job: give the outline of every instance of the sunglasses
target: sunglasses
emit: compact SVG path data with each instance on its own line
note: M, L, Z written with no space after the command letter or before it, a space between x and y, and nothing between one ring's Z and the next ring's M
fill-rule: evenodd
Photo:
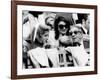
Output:
M73 31L73 32L69 32L69 34L71 37L73 33L76 35L79 33L81 33L81 31Z
M65 29L64 28L66 29L67 28L66 25L59 25L57 26L61 29Z

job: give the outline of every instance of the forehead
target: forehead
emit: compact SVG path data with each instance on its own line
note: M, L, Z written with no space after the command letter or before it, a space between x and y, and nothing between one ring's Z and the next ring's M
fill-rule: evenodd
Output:
M47 21L51 20L55 20L54 19L53 17L49 17L48 16Z
M60 21L59 24L67 24L63 21Z
M79 31L81 30L77 27L71 26L70 31Z

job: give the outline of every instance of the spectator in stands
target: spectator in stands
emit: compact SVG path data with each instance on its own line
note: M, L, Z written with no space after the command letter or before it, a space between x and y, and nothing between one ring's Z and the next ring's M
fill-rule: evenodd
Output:
M70 21L66 20L65 18L61 16L57 16L54 23L55 35L55 39L58 41L58 45L61 46L66 47L70 45L70 40L68 34L70 27Z
M33 49L29 50L28 53L29 56L33 64L33 67L38 68L50 67L49 66L48 58L46 53L45 48L46 45L45 45L47 42L49 35L49 28L47 26L43 25L39 25L37 32L35 41L33 43Z
M66 17L60 16L56 16L54 24L55 36L55 40L56 38L57 43L56 43L58 47L58 49L59 55L58 53L59 59L59 66L62 67L68 66L72 66L73 64L72 60L70 56L71 56L68 52L67 54L69 55L66 55L65 48L72 45L69 35L70 25L70 21L65 18ZM69 63L68 65L66 64Z
M55 13L49 13L47 17L45 19L45 24L50 28L49 33L49 43L52 45L51 48L57 47L55 45L55 37L54 24L55 19L56 15Z
M67 47L66 50L72 54L72 56L74 63L75 66L86 66L88 62L89 57L88 56L88 55L85 50L84 48L83 41L83 35L82 26L76 24L76 25L71 26L70 31L69 29L69 34L72 39L73 46L71 47Z
M88 14L78 14L78 20L76 20L77 25L79 23L83 24L82 25L84 35L85 34L89 34L90 24L90 15Z

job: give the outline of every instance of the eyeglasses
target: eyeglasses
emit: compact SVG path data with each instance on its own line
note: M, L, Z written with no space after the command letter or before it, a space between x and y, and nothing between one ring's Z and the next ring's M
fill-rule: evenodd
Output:
M61 25L63 24L57 26L61 29L65 29L64 28L66 29L67 28L66 25Z
M76 35L79 33L81 33L81 31L73 31L73 32L69 32L69 34L71 37L73 33Z

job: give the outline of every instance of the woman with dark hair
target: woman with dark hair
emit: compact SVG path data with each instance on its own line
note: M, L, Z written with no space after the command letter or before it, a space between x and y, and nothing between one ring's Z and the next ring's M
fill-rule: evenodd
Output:
M60 43L66 47L67 46L70 44L70 40L69 39L68 34L70 27L70 21L66 20L64 17L60 16L56 17L54 24L55 34L55 39L58 40L59 44L60 47Z
M65 67L69 66L73 66L73 62L72 59L71 54L65 51L65 48L72 45L72 42L69 36L70 24L71 26L70 21L71 20L67 20L65 17L59 16L57 16L54 23L55 37L56 40L58 44L58 49L57 47L58 51L59 61L59 65L60 67L64 67L67 66Z

